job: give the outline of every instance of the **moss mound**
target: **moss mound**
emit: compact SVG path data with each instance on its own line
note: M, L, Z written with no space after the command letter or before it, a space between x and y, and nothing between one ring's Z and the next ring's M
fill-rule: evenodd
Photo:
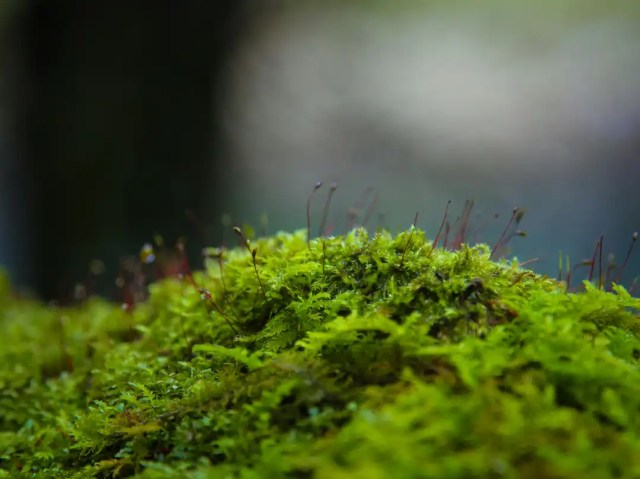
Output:
M256 268L247 249L228 250L223 262L211 261L204 272L194 273L195 283L169 279L152 285L149 299L130 312L95 298L76 308L52 308L15 298L4 281L0 289L0 477L75 478L106 477L175 478L341 478L640 477L640 301L618 286L605 293L585 282L584 292L567 294L563 285L518 267L517 262L491 262L488 246L462 247L456 252L434 249L419 230L370 237L361 229L346 236L313 240L308 248L304 231L257 240Z

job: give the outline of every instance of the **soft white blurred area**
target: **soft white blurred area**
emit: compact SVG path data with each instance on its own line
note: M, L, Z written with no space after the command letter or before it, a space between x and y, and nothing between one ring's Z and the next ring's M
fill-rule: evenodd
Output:
M253 211L251 220L268 211L274 228L292 228L305 226L304 203L315 181L339 182L331 221L340 227L346 210L369 185L376 189L387 227L408 227L416 210L422 211L421 226L434 234L448 198L454 200L453 209L459 212L466 198L475 199L479 214L502 213L505 223L513 205L528 210L522 225L530 235L513 246L519 257L541 257L541 265L555 267L559 249L589 257L594 240L603 232L608 246L623 256L627 238L640 226L640 154L640 28L636 17L603 8L601 14L588 15L578 10L536 7L536 2L493 3L494 7L424 6L386 9L304 2L304 6L283 8L259 21L230 64L227 86L220 92L228 101L223 117L228 133L226 152L233 167L219 174L229 179L229 212ZM317 225L326 189L314 199L314 217ZM490 242L496 234L495 228L483 238Z

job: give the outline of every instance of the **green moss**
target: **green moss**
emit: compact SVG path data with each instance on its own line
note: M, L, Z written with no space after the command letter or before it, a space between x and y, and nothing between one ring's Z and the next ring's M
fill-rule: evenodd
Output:
M222 278L217 260L193 276L198 286L209 290L225 319L189 281L167 280L152 285L149 300L129 312L96 298L76 308L54 308L15 298L3 279L0 291L0 477L77 478L134 476L143 478L414 477L451 478L496 477L640 477L640 301L616 285L612 294L585 284L585 292L567 294L562 284L519 268L516 262L492 262L487 246L463 247L457 252L434 249L419 229L393 236L383 232L371 238L361 229L346 236L313 240L308 248L304 231L254 241L262 291L247 249L226 251Z

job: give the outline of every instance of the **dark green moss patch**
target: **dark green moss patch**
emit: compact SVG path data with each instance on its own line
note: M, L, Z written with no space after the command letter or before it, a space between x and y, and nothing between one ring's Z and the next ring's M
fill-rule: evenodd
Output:
M394 236L383 232L371 238L361 229L344 236L306 241L306 231L255 240L257 274L247 248L225 252L222 281L219 261L211 261L204 272L194 273L194 281L165 280L152 285L149 300L129 311L95 298L76 308L52 308L15 298L5 281L0 288L0 477L75 478L139 477L144 478L313 478L640 477L640 301L618 286L605 293L586 283L584 292L566 294L564 285L519 268L516 263L489 261L489 247L464 245L456 252L434 249L419 230ZM209 291L224 315L201 297L200 287Z

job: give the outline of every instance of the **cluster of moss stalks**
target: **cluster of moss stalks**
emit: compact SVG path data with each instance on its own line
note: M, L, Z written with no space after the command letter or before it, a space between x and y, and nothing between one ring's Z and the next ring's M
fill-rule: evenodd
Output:
M565 285L518 267L517 261L491 261L488 246L463 246L454 252L437 248L416 228L396 236L383 232L372 237L358 228L345 236L308 241L304 231L255 240L255 257L245 248L226 251L222 261L212 260L192 280L167 279L151 285L149 299L130 311L96 298L72 308L49 307L15 297L5 279L0 286L0 477L75 478L355 478L640 477L640 301L615 284L609 293L586 283L579 293L567 293Z

